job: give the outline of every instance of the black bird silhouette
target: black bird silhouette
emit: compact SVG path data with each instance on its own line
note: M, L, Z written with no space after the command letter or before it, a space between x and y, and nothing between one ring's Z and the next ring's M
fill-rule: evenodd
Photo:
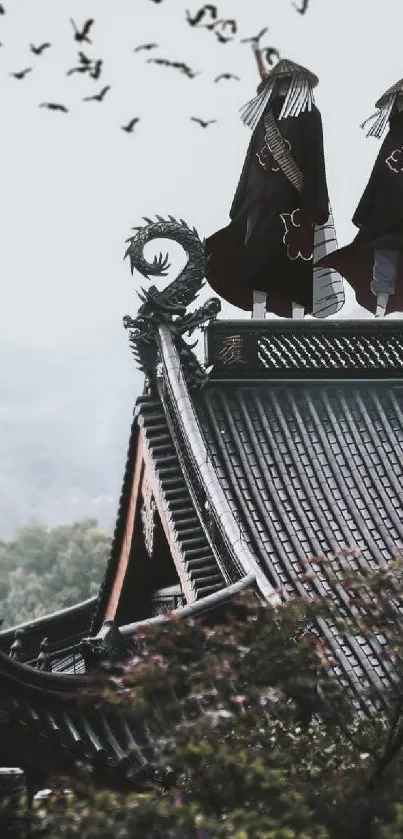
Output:
M263 50L266 63L270 66L274 66L275 62L280 60L280 55L279 51L275 48L270 47Z
M65 106L61 104L50 102L44 102L39 105L39 107L54 111L59 111L64 113L68 113L69 109Z
M227 37L223 36L220 32L216 31L215 32L216 36L219 43L228 43L231 39L232 41L232 37Z
M183 62L173 62L165 59L159 58L161 59L148 59L146 63L154 63L165 66L169 66L180 70L184 74L190 78L193 78L200 73L194 71Z
M196 26L203 20L207 13L209 13L211 19L217 22L217 7L211 4L207 4L200 8L197 12L193 18L190 12L186 9L186 19L190 26ZM211 24L205 27L210 29Z
M22 80L25 76L28 73L32 71L32 68L25 68L24 70L16 72L9 73L9 75L19 80Z
M213 120L205 121L199 118L192 117L190 118L193 122L194 121L199 124L200 124L201 127L205 128L209 125L217 122L217 120Z
M45 42L37 46L30 44L30 49L33 54L37 55L41 55L44 50L51 47L51 43L49 42Z
M81 64L83 65L75 67L69 69L66 73L67 77L75 73L80 73L85 74L83 73L88 73L90 69L90 65Z
M79 62L79 66L72 68L68 71L67 71L66 75L71 75L75 73L88 73L93 79L97 79L100 75L103 62L101 59L92 59L87 57L83 52L78 52Z
M94 65L92 70L90 70L89 74L92 79L96 80L100 77L103 64L103 60L102 59L99 59L95 60Z
M221 23L221 27L224 29L229 28L232 34L236 34L237 30L237 24L235 19L226 19L228 20L223 20Z
M302 5L299 9L295 4L295 3L292 4L297 11L298 12L302 15L304 15L306 12L308 8L309 2L309 0L302 0Z
M135 125L139 122L140 118L139 117L135 117L126 124L128 125L121 126L122 130L126 131L128 133L132 133Z
M241 39L241 43L254 43L258 44L265 33L266 34L268 31L268 27L264 27L256 36L248 37L250 38Z
M231 73L222 73L214 79L214 82L218 82L222 79L228 80L232 79L240 81L240 77L237 76Z
M88 97L84 97L82 101L97 101L102 102L106 94L110 89L110 85L107 85L97 94Z
M154 43L145 43L147 44L142 44L133 49L134 52L138 52L142 50L150 50L158 47L158 44Z
M0 15L4 15L6 10L5 11L5 7L2 5L4 4L0 4Z
M221 30L219 32L217 28L213 29L217 38L220 43L226 43L231 40L232 40L237 31L237 25L235 19L227 19L219 22ZM228 37L225 33L228 28L232 34Z
M86 20L81 31L78 29L73 19L69 19L74 29L74 39L78 42L85 42L91 44L91 40L88 38L88 34L95 20L91 19Z
M92 59L88 57L82 51L78 51L78 55L80 63L89 67L92 63Z

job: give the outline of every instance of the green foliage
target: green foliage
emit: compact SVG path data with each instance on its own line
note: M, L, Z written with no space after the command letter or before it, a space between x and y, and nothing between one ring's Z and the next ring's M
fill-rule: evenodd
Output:
M132 716L138 731L146 725L160 764L171 769L170 783L150 782L145 793L122 795L98 793L89 783L87 795L77 794L65 813L47 813L51 839L249 839L397 839L403 835L403 754L403 701L400 675L388 698L389 708L374 703L372 716L360 718L353 713L342 686L332 676L332 658L316 633L317 619L338 621L339 631L359 635L381 629L388 639L388 653L398 675L401 646L402 564L397 561L381 571L350 575L344 586L356 604L354 619L342 615L338 604L301 597L274 609L249 592L239 597L230 616L213 624L211 620L172 620L162 627L149 627L141 633L138 653L102 695Z
M4 627L26 621L65 607L71 606L97 593L104 571L112 539L98 529L96 520L86 519L75 523L50 529L39 526L28 526L18 531L14 541L0 543L0 615L4 620Z

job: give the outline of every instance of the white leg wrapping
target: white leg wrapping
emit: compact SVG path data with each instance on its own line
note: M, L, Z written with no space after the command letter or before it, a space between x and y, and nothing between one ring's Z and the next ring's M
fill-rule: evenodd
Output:
M292 302L292 319L301 318L305 317L304 316L304 307L299 304Z
M252 319L265 319L266 311L266 302L267 296L266 292L264 292L257 290L253 290L253 304Z
M389 295L385 292L377 293L377 303L375 317L384 317L387 304Z

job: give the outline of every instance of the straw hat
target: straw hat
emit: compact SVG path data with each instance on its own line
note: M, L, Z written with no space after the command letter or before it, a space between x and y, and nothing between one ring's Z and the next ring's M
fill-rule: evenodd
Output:
M271 70L267 72L257 89L258 94L264 88L268 80L274 77L281 78L289 77L295 75L305 76L312 88L316 87L318 85L319 81L318 77L306 68L288 59L281 59Z
M403 92L403 78L390 87L378 100L375 104L376 109L381 109L387 102L389 98L393 93L397 93L401 91Z

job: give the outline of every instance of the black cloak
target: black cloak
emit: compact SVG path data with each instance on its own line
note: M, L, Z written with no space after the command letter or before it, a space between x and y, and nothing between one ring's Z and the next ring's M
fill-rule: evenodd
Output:
M206 260L205 273L207 280L216 293L234 305L247 310L253 309L252 289L261 290L267 292L267 309L280 316L291 317L292 301L302 305L309 314L313 310L313 252L314 224L325 224L329 215L329 202L326 180L321 116L314 104L311 111L303 111L297 117L278 118L284 99L277 98L269 104L284 139L289 142L291 153L303 175L303 189L301 194L290 182L272 158L267 172L258 161L257 154L265 145L263 115L253 133L230 211L231 224L206 239ZM252 231L246 245L247 218L253 209L256 213Z
M352 219L354 225L359 228L359 232L350 244L333 252L318 262L318 265L331 267L337 270L355 290L357 302L366 309L375 313L377 297L371 290L374 250L379 249L399 250L398 271L395 293L389 296L386 312L403 311L403 113L395 110L389 120L389 131L381 147L367 185Z

